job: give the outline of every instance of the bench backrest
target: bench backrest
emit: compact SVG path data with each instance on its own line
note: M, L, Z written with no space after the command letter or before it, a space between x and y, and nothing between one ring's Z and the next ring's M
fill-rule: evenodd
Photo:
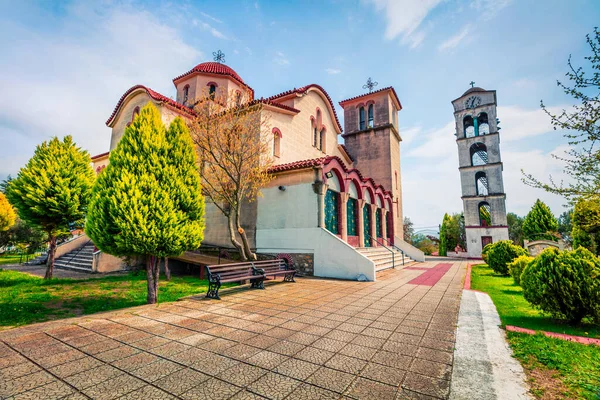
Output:
M206 266L207 272L210 274L218 274L222 279L226 279L238 277L242 277L246 276L253 275L252 263L248 262L238 263L225 264Z
M267 275L270 272L275 272L288 269L285 260L281 259L277 259L275 260L268 260L258 261L254 262L255 268L263 269Z

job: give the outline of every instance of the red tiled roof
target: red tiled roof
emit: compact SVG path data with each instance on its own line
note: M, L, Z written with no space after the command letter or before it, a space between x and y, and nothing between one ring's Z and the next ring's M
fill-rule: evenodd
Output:
M221 75L229 76L245 87L252 91L252 94L254 94L254 90L245 83L242 79L237 73L237 72L227 65L215 62L205 62L199 64L187 72L173 79L174 83L182 78L183 78L194 73L205 73Z
M362 182L370 182L375 189L381 188L383 192L392 196L391 192L385 189L382 185L378 184L371 178L365 178L358 169L351 168L353 169L348 169L343 161L338 156L327 156L325 157L297 161L285 164L275 165L269 168L269 173L277 173L282 172L316 167L319 166L324 166L335 160L341 165L345 173L350 174L348 173L356 172Z
M259 103L272 106L279 108L297 113L301 111L297 109L274 101L269 99L259 98L261 99L256 99L246 105L251 106Z
M335 107L329 95L320 85L316 84L310 84L299 88L295 88L278 94L273 96L268 97L268 100L274 100L294 94L303 94L307 92L310 88L316 88L320 90L326 97L330 105L334 115L337 126L340 132L343 130L339 121Z
M101 158L109 154L111 152L106 152L99 154L92 157L91 158L92 162L93 161L97 159Z
M106 125L108 125L112 122L125 99L133 92L140 89L144 90L151 98L157 101L164 102L169 106L177 110L192 116L195 114L190 108L167 97L149 88L142 85L135 85L124 93L121 97L111 115L107 121L106 120Z
M353 97L339 102L339 105L343 107L343 104L352 101L356 100L363 97L388 90L391 90L393 97L396 101L398 103L399 109L402 109L402 106L395 90L392 86L382 88L378 90Z

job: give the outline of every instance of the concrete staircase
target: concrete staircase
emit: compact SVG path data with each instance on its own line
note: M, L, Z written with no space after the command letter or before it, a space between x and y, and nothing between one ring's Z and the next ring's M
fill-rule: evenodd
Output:
M93 273L92 269L94 246L90 241L89 243L70 252L60 257L55 260L55 267L63 269L67 269L82 272Z
M396 268L401 268L415 262L405 254L404 257L404 266L402 263L402 252L396 249L388 248L394 251L392 256L392 252L384 247L362 247L355 249L375 263L376 272L395 267Z

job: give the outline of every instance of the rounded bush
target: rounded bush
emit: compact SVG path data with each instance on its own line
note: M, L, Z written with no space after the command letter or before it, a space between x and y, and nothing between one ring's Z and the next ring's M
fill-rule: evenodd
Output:
M515 284L520 285L520 278L522 273L525 268L530 262L534 260L534 258L526 255L522 255L513 260L509 265L509 270L510 274L513 278Z
M521 276L524 298L536 308L548 313L558 318L566 319L573 324L579 323L583 318L588 317L598 322L600 321L600 259L594 256L589 250L581 247L574 251L559 251L554 248L547 248L526 267Z
M482 250L482 258L487 264L487 254L492 245L491 243L484 246L484 248Z
M518 257L524 255L528 255L527 251L521 247L515 245L509 240L503 240L486 246L486 248L489 246L487 253L487 264L497 273L504 275L508 275L509 271L508 268L508 264Z

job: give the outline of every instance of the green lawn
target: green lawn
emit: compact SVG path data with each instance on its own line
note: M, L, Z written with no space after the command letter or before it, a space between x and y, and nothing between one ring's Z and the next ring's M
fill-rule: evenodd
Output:
M47 282L41 278L16 271L0 269L0 328L22 325L53 319L82 315L146 304L146 282L144 273L79 280L69 279L53 279ZM175 301L182 297L206 292L207 281L192 277L179 277L173 276L171 281L165 281L162 276L159 285L159 302Z
M21 259L21 255L3 255L1 256L0 257L0 265L9 264L18 264ZM22 260L24 261L26 256L22 256ZM30 256L30 258L34 258L32 257Z
M600 400L600 347L593 345L586 345L547 337L540 334L535 335L507 332L507 336L515 357L519 359L527 372L533 392L538 398L591 399ZM591 337L600 337L600 326L585 323L579 326L569 326L566 322L556 320L532 308L523 297L521 287L513 283L513 278L496 275L486 264L472 267L471 288L488 293L493 301L504 325L513 325L526 328Z
M540 311L533 309L529 303L525 300L522 294L522 288L514 283L512 277L508 277L496 275L486 264L473 266L471 277L471 288L477 290L488 293L492 299L499 313L503 325L512 325L537 330L542 330L588 337L600 338L600 326L589 323L584 323L579 326L571 326L566 322L553 319L549 315L545 315Z

